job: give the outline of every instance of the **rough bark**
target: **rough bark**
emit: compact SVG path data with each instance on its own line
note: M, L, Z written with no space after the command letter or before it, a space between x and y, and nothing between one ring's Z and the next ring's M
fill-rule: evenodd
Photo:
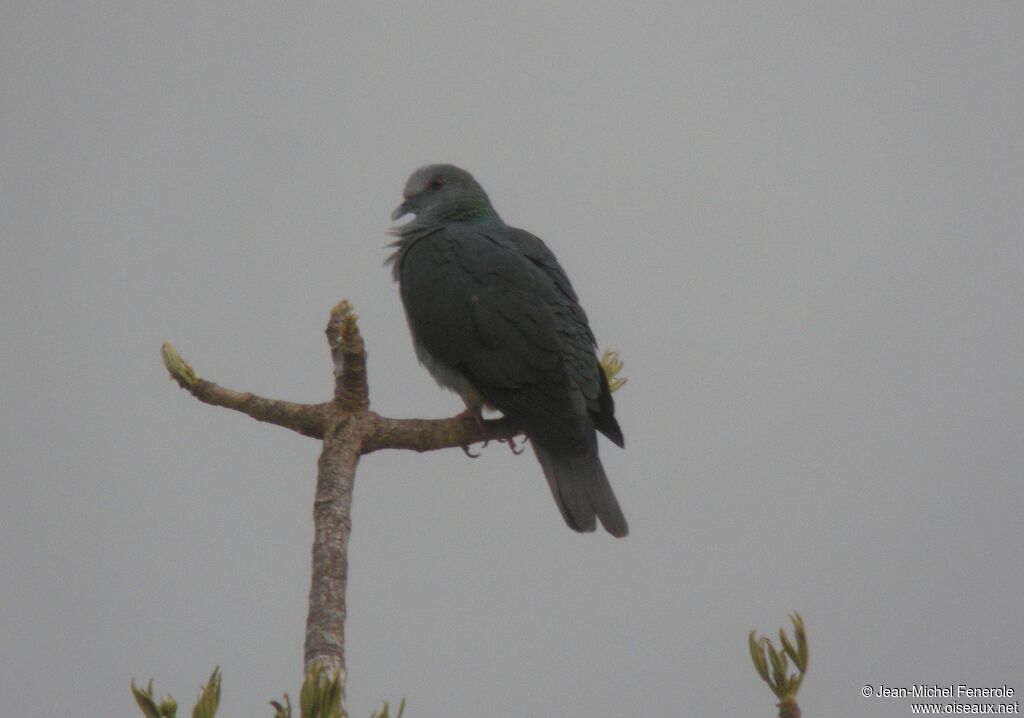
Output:
M366 352L351 305L344 300L333 308L326 330L335 376L334 397L329 403L301 404L267 398L227 389L198 377L169 343L161 349L165 365L177 383L202 402L239 411L259 421L275 424L323 441L318 470L314 510L314 540L312 550L312 575L305 642L304 660L306 673L316 666L339 672L343 687L345 679L344 624L346 616L347 552L351 528L351 508L356 468L361 455L386 448L405 449L421 452L465 446L482 441L511 439L520 432L504 419L480 422L459 417L431 420L385 418L369 410Z
M519 433L511 423L504 419L479 422L459 416L446 419L394 419L383 417L372 412L367 412L367 423L368 433L364 439L363 454L383 449L405 449L423 452L444 448L464 447L480 441L501 440L511 439Z
M329 671L339 670L344 683L346 669L344 653L344 624L347 613L346 594L348 561L347 552L351 526L351 508L355 474L360 454L359 447L358 422L342 421L335 425L325 438L318 464L318 475L314 506L314 540L312 550L312 578L307 619L304 659L306 673L317 665Z

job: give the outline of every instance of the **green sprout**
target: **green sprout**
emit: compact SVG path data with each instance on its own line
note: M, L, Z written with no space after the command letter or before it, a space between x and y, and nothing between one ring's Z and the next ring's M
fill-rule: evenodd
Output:
M627 378L618 376L624 365L617 352L606 350L601 354L600 363L608 382L610 392L614 392L626 384Z
M164 342L161 348L161 355L165 366L175 380L183 387L188 388L193 386L199 381L193 369L181 356L175 348L170 342Z
M306 675L299 697L300 718L344 718L345 714L342 709L343 691L340 671L329 672L316 664ZM293 714L289 696L285 694L282 702L271 701L271 705L275 710L274 718L292 718Z
M389 710L389 703L385 700L381 712L374 712L371 718L391 718ZM405 706L405 700L403 698L397 711L393 718L402 718Z
M779 700L779 718L799 718L801 712L795 700L808 666L808 647L805 629L802 619L795 611L790 617L792 622L796 646L788 638L783 629L779 629L779 641L782 649L777 649L768 637L757 637L756 631L751 631L749 638L749 647L752 660L759 675L768 685ZM789 665L790 660L799 673L789 673Z
M158 702L154 699L152 679L144 689L137 688L132 679L131 684L131 691L136 701L146 718L176 718L177 703L171 696L166 696ZM203 687L192 714L192 718L214 718L219 704L221 683L221 676L219 668L215 668L207 684Z

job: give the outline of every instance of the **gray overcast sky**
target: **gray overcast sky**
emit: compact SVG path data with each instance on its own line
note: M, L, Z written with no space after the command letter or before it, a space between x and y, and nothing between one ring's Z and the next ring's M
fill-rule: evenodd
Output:
M328 398L332 375L322 331L330 307L343 296L355 303L368 344L373 408L389 416L448 416L462 407L416 364L396 289L383 266L388 218L409 173L424 162L452 161L475 173L506 220L543 236L572 276L601 344L621 351L630 383L616 398L627 450L603 444L605 464L633 531L628 539L573 534L562 523L534 458L491 446L473 463L458 452L373 454L360 465L355 498L348 618L349 703L354 718L404 694L411 716L773 715L772 698L748 664L746 632L776 630L795 609L808 621L813 662L801 700L806 716L908 716L908 701L861 698L863 684L959 683L1024 687L1024 524L1024 243L1024 5L1015 2L482 4L5 2L0 9L0 574L0 699L4 715L137 715L126 686L133 675L188 705L214 664L225 670L224 716L269 715L266 701L299 687L317 442L193 401L166 378L157 350L171 339L202 376L231 387L306 402Z

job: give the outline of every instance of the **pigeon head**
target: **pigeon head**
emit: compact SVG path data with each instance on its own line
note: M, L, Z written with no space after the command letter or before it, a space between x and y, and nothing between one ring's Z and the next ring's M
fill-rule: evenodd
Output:
M414 172L407 181L403 194L405 200L392 214L392 219L397 220L406 214L413 213L418 219L454 221L488 218L498 218L485 191L469 172L452 165L438 164L422 167Z

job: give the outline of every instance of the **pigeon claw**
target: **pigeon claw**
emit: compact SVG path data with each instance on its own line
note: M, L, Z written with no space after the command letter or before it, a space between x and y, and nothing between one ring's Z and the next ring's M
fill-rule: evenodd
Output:
M481 433L485 433L484 421L481 409L481 405L467 403L467 408L455 417L465 421L474 421L478 429ZM470 450L468 445L462 445L461 447L464 453L470 458L477 458L482 454L478 453L474 454ZM489 440L484 440L481 447L481 451L489 445Z
M517 446L515 439L515 437L510 437L507 439L499 439L503 443L507 443L511 451L514 455L518 455L522 454L525 449L526 440L524 439L523 443Z

